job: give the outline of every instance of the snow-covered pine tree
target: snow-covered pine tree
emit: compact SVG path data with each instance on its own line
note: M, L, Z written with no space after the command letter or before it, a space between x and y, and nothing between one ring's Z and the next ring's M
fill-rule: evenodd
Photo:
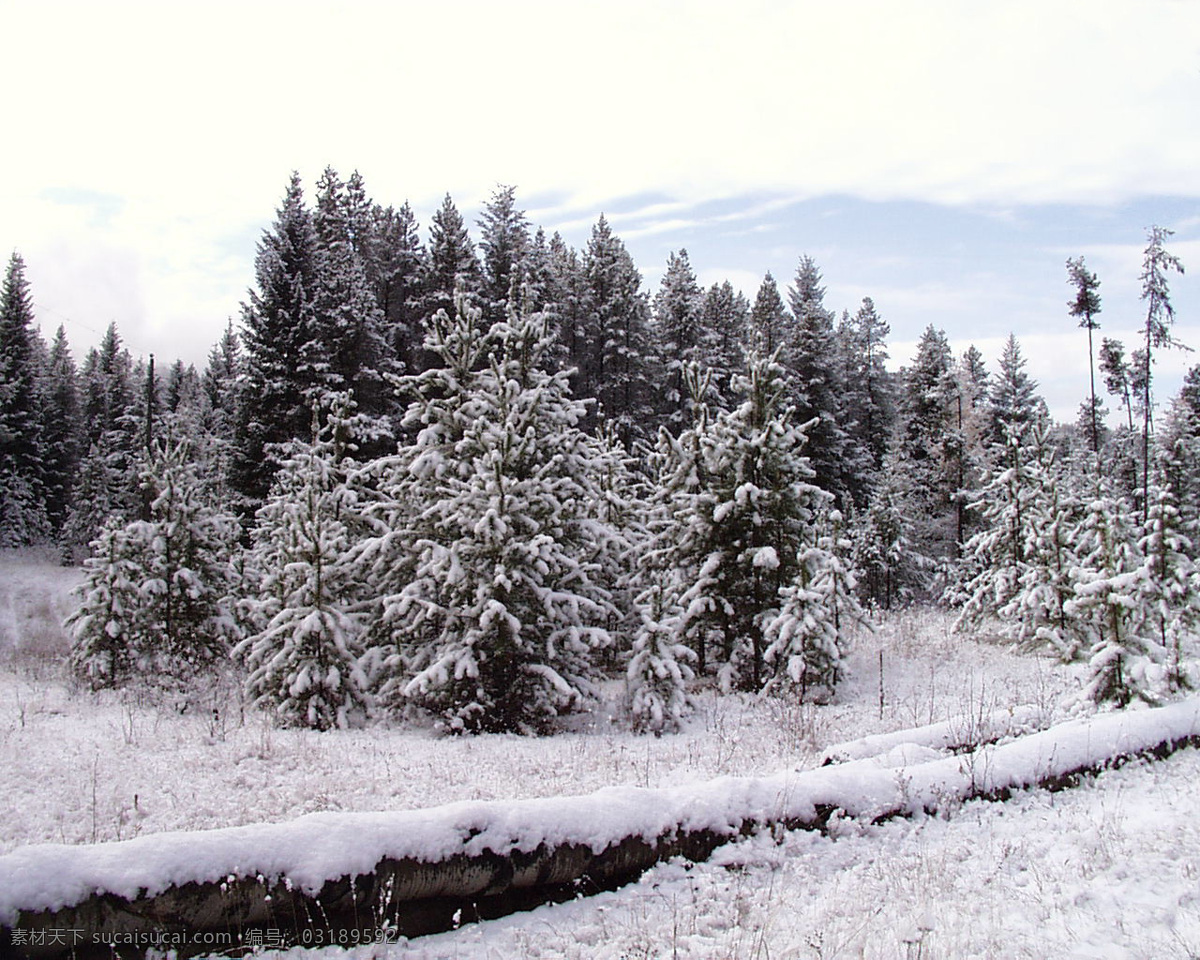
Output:
M878 470L886 456L896 417L894 375L885 368L888 357L886 340L891 327L879 314L872 299L864 296L859 309L848 324L843 324L838 333L838 347L845 364L844 376L848 397L852 402L848 411L848 428L857 447L869 451L871 470Z
M46 511L52 534L61 541L72 499L81 457L83 431L78 373L70 349L64 328L60 326L51 345L41 388L44 414L42 432Z
M779 292L777 282L769 271L759 286L749 319L746 345L762 356L776 356L784 363L790 349L792 319L788 313Z
M1200 573L1194 559L1194 545L1185 531L1183 519L1172 488L1161 484L1152 484L1148 514L1139 544L1144 569L1139 600L1145 611L1145 629L1160 649L1165 671L1166 694L1193 687L1195 643L1200 633Z
M240 642L233 653L247 665L246 691L260 705L269 708L282 724L322 730L344 726L367 709L367 681L361 667L363 623L354 606L362 600L362 585L355 581L347 556L355 530L356 494L349 478L355 467L346 439L353 431L351 400L347 394L333 394L314 406L312 442L293 441L287 449L269 499L258 512L253 538L253 567L262 573L248 617L255 630Z
M790 409L784 406L783 372L774 359L750 356L746 373L736 385L744 400L734 411L721 411L710 421L703 407L695 425L676 440L669 439L662 496L670 523L659 531L658 564L672 571L666 602L680 611L676 624L677 639L696 650L701 668L707 668L711 653L720 661L720 682L725 689L761 690L768 678L765 625L778 611L781 588L791 582L798 568L800 550L810 539L816 513L826 497L812 482L812 470L803 454L804 428L791 422Z
M676 434L691 420L687 409L689 400L684 383L684 370L687 364L701 361L706 334L701 325L703 298L685 248L677 253L671 251L659 291L653 302L654 332L666 379L660 398L660 408L664 423Z
M390 439L392 396L385 377L392 369L391 343L383 328L383 312L378 305L364 257L372 247L369 201L363 196L361 179L355 176L355 190L342 183L335 170L327 167L319 183L313 226L317 238L314 337L314 351L324 364L319 376L321 392L351 392L360 417L374 418L376 425L373 435L359 436L359 443L383 451Z
M450 196L447 192L442 204L432 217L426 266L428 271L423 284L425 292L424 316L431 316L439 310L454 311L457 294L462 292L475 303L481 295L483 280L482 266L464 220Z
M915 499L910 536L911 547L931 562L930 569L948 561L954 556L957 545L957 515L955 499L959 489L959 435L956 430L959 393L951 350L945 332L929 326L918 341L917 352L910 366L902 371L902 422L900 430L903 458L911 479L910 489Z
M677 730L692 708L688 688L695 676L689 661L696 661L696 652L679 641L673 617L665 610L662 586L654 585L647 589L636 601L641 622L634 638L626 675L630 714L635 730L659 733Z
M406 202L398 209L374 207L373 250L367 262L369 277L372 281L377 304L383 312L383 330L391 337L391 352L403 372L416 373L420 365L420 350L423 337L422 322L424 307L424 282L429 271L424 248L420 240L418 225L410 205Z
M1084 640L1074 619L1066 615L1066 604L1074 595L1074 569L1078 564L1073 548L1074 533L1080 521L1081 504L1069 492L1066 479L1055 463L1055 452L1045 422L1024 429L1007 427L1007 451L971 502L972 511L980 518L981 529L966 542L960 564L962 584L947 590L947 599L962 604L956 628L977 628L989 616L998 619L1001 632L1014 640L1043 642L1064 661L1075 659Z
M38 388L38 365L36 360L33 303L22 257L14 251L7 267L0 295L0 547L22 546L48 539L50 531L45 504L41 398Z
M1037 384L1024 370L1026 363L1015 335L1010 333L1002 352L996 376L991 380L989 393L992 441L1007 446L1007 437L1020 434L1039 416L1039 400L1036 393Z
M814 260L805 254L799 261L793 286L789 290L789 305L794 321L784 365L789 375L790 395L799 422L814 421L806 432L808 439L806 454L812 465L817 485L839 497L846 497L854 486L861 487L860 478L847 475L851 465L860 466L857 457L849 456L842 401L845 389L838 377L838 359L834 336L834 313L824 306L825 287L821 284L822 276Z
M256 284L243 308L241 335L245 352L243 396L254 401L241 404L233 479L235 488L245 497L250 509L264 502L277 465L272 454L284 442L307 435L309 420L308 394L326 382L328 358L321 355L316 319L316 301L320 284L318 269L318 240L311 214L305 204L299 175L294 172L272 227L259 242L255 262Z
M1090 675L1084 694L1095 703L1114 702L1123 707L1135 698L1156 702L1163 677L1163 652L1156 641L1148 638L1146 628L1146 608L1140 603L1146 571L1139 547L1139 526L1127 498L1114 496L1102 480L1087 507L1075 538L1079 565L1073 570L1074 597L1064 604L1066 616L1077 619L1089 642L1086 648Z
M515 186L499 185L493 193L480 218L483 283L482 290L484 317L488 324L503 321L507 316L510 294L520 295L525 258L530 247L529 223L524 211L517 208Z
M184 682L226 656L237 634L232 610L230 557L235 552L240 529L235 518L212 508L194 466L188 442L168 436L153 452L141 475L150 519L128 522L112 519L93 546L93 557L87 561L80 608L67 620L73 638L72 663L95 686L117 685L135 674L152 683Z
M583 260L585 286L587 363L585 380L592 384L604 418L612 423L625 446L631 450L635 441L652 435L653 411L653 389L650 372L653 353L648 317L649 309L645 294L640 290L642 278L622 241L612 231L602 215L594 226Z
M383 596L378 616L397 652L384 663L391 676L381 692L435 712L450 731L532 731L593 696L596 652L613 641L606 624L616 616L599 556L616 534L600 513L605 500L598 484L614 454L580 428L586 404L571 398L566 372L548 373L543 360L552 343L544 316L510 307L508 320L482 332L480 313L460 294L453 319L441 311L431 319L425 350L443 364L400 384L417 394L404 423L419 432L392 460L393 482L382 486L405 525L401 538L413 558L399 590ZM367 558L387 556L386 544L377 539Z
M1019 623L1016 639L1029 639L1045 645L1065 662L1076 659L1085 640L1077 621L1068 615L1066 605L1075 593L1074 571L1079 563L1076 554L1076 533L1083 518L1083 504L1076 492L1070 472L1059 465L1047 424L1041 421L1033 426L1029 435L1029 450L1024 461L1030 476L1032 495L1026 507L1025 521L1027 525L1024 554L1024 567L1016 593L999 614L1003 620Z
M713 372L712 383L714 394L720 398L719 406L732 401L731 380L745 366L745 346L747 342L750 312L750 303L726 280L719 284L714 283L705 293L701 305L702 328L706 339L703 344L703 364Z
M827 510L819 516L812 532L814 538L798 552L798 568L792 581L780 591L782 603L778 614L766 623L765 634L770 641L763 658L778 671L768 685L780 690L785 681L794 687L803 702L816 687L831 696L841 678L852 629L869 623L866 614L857 598L857 581L851 565L852 543L846 535L844 520L838 510Z

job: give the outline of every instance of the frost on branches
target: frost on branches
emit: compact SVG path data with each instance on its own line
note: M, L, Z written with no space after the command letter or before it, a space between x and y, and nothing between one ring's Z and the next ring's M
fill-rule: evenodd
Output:
M832 569L834 555L819 542L820 515L829 497L812 483L813 472L803 452L805 429L792 423L783 402L782 369L771 359L751 357L746 375L736 379L736 388L744 399L736 409L711 416L700 404L695 424L677 439L664 432L659 440L662 466L653 544L647 562L666 576L664 607L677 641L693 649L701 674L715 669L722 687L761 691L791 659L817 631L816 620L838 633L838 606L827 603L832 596L849 598L850 577ZM770 627L781 616L781 604L789 605L789 625L780 624L773 640ZM704 386L693 371L691 391L699 397ZM833 681L835 670L821 667L822 676ZM796 680L811 675L797 666ZM821 648L836 659L835 648Z
M287 447L268 502L259 510L254 535L254 567L262 572L257 598L250 603L250 619L256 628L233 652L247 664L246 690L261 705L271 708L282 723L321 730L346 725L356 715L365 712L367 683L359 664L362 628L359 616L348 608L358 596L344 559L352 538L356 498L348 478L355 464L347 455L350 401L343 393L325 399L331 408L324 425L320 425L320 406L314 407L313 441L309 443L294 441Z
M208 492L197 476L189 443L170 438L156 447L141 476L150 518L125 524L112 520L92 544L93 556L85 562L85 579L79 590L81 606L66 622L72 637L71 660L75 673L95 688L117 686L138 675L150 681L184 681L226 656L237 631L230 600L232 574L229 558L235 551L239 532L236 520L210 506Z
M479 311L459 296L454 318L440 310L431 320L424 348L436 359L434 370L401 380L401 387L416 394L403 425L417 436L390 461L390 477L381 486L404 521L411 562L403 584L382 599L380 617L395 652L384 657L384 695L431 710L453 731L523 731L539 729L551 718L582 705L593 694L597 652L612 643L607 624L616 617L606 573L617 536L602 515L607 500L599 485L616 454L581 429L587 407L570 396L567 371L551 373L542 368L552 343L544 317L509 306L507 320L482 330Z
M658 733L678 730L681 722L690 710L691 703L686 689L695 676L689 662L696 660L695 652L677 640L673 620L664 616L661 587L654 586L637 599L641 623L633 641L632 653L626 673L630 715L636 730Z
M852 627L868 625L867 617L856 595L857 582L848 558L852 548L852 542L845 536L840 511L831 510L820 525L822 531L813 544L799 549L798 569L792 581L780 591L782 605L778 615L767 622L766 635L770 642L763 657L780 670L769 686L778 686L784 678L793 685L803 701L814 688L831 695L841 678L844 659L848 652L847 636Z

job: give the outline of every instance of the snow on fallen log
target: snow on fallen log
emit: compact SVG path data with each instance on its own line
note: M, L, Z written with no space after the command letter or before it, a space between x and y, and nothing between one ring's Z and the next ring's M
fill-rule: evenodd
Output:
M244 931L272 926L295 932L306 925L382 927L406 936L449 926L456 910L466 917L494 915L522 906L521 892L547 899L562 890L616 887L670 856L701 859L725 842L764 827L821 828L836 809L851 817L877 819L935 810L944 803L979 797L1001 798L1029 786L1066 786L1076 777L1140 755L1163 755L1182 745L1200 743L1200 697L1164 707L1097 715L966 754L889 769L869 759L760 778L724 778L693 786L655 790L619 786L585 796L517 801L457 803L432 809L386 813L316 814L285 823L155 835L91 846L38 845L0 856L0 945L29 956L53 955L64 950L28 944L25 930L82 929L111 937L123 931Z
M968 714L924 726L881 734L876 734L830 746L821 754L820 765L840 763L884 755L899 746L914 745L941 751L959 752L965 749L972 749L1010 737L1023 735L1045 729L1047 722L1046 710L1033 705L1024 705L977 715Z

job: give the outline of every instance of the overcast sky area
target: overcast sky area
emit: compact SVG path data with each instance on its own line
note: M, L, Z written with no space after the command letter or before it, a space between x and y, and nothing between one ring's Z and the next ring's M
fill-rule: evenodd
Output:
M854 311L867 295L890 324L893 365L905 364L926 325L943 328L958 352L974 341L992 362L1011 330L1056 417L1071 420L1087 391L1087 338L1067 312L1066 258L1082 255L1101 279L1102 333L1133 345L1144 316L1139 277L1147 227L1155 223L1176 231L1169 246L1189 272L1170 276L1178 339L1200 349L1200 4L1184 0L991 2L689 3L468 3L68 3L0 1L6 144L0 152L0 250L24 256L41 327L47 338L63 323L78 362L113 320L132 353L202 364L252 282L254 251L295 168L312 197L322 168L361 172L374 201L412 205L427 240L429 218L448 191L472 227L497 184L514 184L531 221L583 248L601 211L625 241L653 293L670 251L685 247L703 285L728 278L751 298L768 269L786 290L802 253L815 257L827 284L826 306ZM1164 402L1199 355L1175 351L1158 361L1156 396Z

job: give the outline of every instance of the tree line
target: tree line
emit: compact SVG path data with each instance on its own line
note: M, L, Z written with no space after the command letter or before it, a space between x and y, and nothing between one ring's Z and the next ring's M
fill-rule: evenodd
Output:
M653 294L603 215L582 252L530 225L511 187L498 187L478 220L478 245L448 194L423 241L411 210L372 203L361 178L325 170L311 207L295 174L256 253L254 286L203 369L131 358L114 324L77 369L61 327L48 347L37 330L22 258L10 260L0 306L0 545L52 542L87 567L80 608L70 621L75 671L96 688L146 676L179 681L234 656L250 693L285 722L328 728L376 710L431 713L451 730L538 729L591 700L602 677L624 674L634 723L656 731L679 723L695 683L825 696L839 681L848 633L873 608L933 598L961 605L964 626L994 617L1006 632L1092 664L1094 699L1159 698L1190 684L1188 648L1194 633L1200 367L1157 423L1151 382L1155 352L1174 346L1168 274L1183 267L1164 247L1170 231L1151 229L1144 262L1145 341L1130 353L1108 338L1093 357L1100 282L1081 259L1067 261L1068 313L1085 329L1093 379L1076 424L1052 424L1013 336L992 373L974 346L956 358L943 331L928 327L905 368L888 370L888 325L870 298L839 315L827 306L820 268L804 255L785 293L768 273L751 302L726 282L701 290L685 249L672 254ZM1096 368L1125 418L1110 430L1095 385Z

